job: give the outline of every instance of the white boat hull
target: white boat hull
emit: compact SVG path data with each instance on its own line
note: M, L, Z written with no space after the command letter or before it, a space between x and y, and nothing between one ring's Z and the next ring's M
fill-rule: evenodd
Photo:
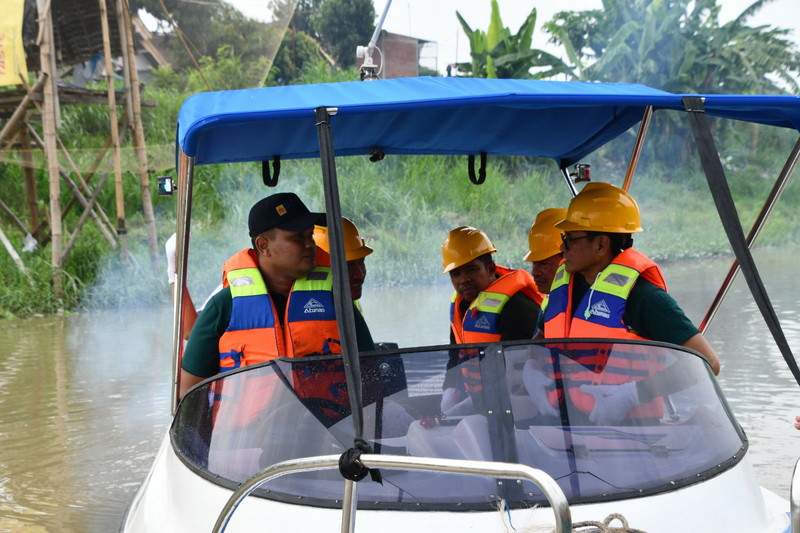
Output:
M736 466L709 480L670 492L639 498L594 504L575 505L571 507L573 522L601 521L611 513L623 514L631 527L651 533L698 532L713 533L717 532L790 533L788 501L765 489L759 488L746 455ZM152 469L132 502L122 527L124 533L210 531L219 513L232 492L197 475L175 455L168 434L162 442ZM509 516L496 512L418 512L365 510L356 513L356 530L364 532L397 533L440 533L444 531L474 532L507 532ZM308 533L340 532L341 510L282 503L251 496L242 503L233 517L227 530L231 533L249 531L283 531L291 528L292 533ZM554 520L549 508L510 511L510 520L517 532L551 530Z

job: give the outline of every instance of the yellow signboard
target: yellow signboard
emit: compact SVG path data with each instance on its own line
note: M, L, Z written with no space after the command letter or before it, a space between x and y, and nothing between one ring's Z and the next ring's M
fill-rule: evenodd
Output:
M24 0L1 0L3 4L3 9L0 13L0 86L21 84L20 76L27 78L27 70L23 45L22 32L23 20Z

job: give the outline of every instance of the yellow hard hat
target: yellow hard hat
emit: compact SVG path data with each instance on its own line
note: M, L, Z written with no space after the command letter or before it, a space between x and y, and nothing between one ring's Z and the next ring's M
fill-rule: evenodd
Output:
M345 217L342 217L343 239L345 250L346 260L351 261L361 259L371 254L373 250L365 244L364 240L360 236L357 228L354 223ZM315 225L314 227L313 238L317 247L330 254L330 249L328 237L328 227Z
M629 234L642 231L639 208L637 202L627 192L608 183L593 182L586 185L580 193L571 200L564 220L555 226L563 232L572 231L585 231Z
M496 252L496 249L488 237L484 232L473 227L465 226L461 226L451 230L448 235L442 246L442 260L443 272L447 273L471 261L476 258L486 254Z
M563 208L549 208L538 213L529 231L528 236L529 250L524 259L525 261L532 262L542 261L555 255L561 253L561 231L554 226L564 219L567 213L567 209Z

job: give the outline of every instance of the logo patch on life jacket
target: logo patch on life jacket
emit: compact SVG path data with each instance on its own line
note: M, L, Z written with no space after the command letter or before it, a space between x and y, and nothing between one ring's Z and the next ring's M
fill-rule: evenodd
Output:
M600 301L592 305L590 311L590 315L593 315L608 319L610 316L610 309L604 300L600 300Z
M610 284L622 287L628 283L630 278L621 274L617 273L611 273L604 278L604 281Z
M323 304L316 299L312 298L304 305L304 314L315 313L324 313L326 310Z
M240 287L244 286L253 285L254 283L251 277L247 276L242 276L244 277L239 277L234 279L230 281L230 285L236 287Z
M481 316L473 325L474 328L478 329L489 330L491 329L491 325L490 323L485 316Z

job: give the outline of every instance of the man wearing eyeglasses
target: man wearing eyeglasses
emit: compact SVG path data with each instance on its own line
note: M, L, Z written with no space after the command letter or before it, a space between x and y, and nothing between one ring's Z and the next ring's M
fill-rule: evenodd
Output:
M711 346L668 293L666 283L658 265L633 247L632 234L642 231L638 204L626 191L605 183L589 183L570 203L565 219L555 226L564 233L562 248L564 261L557 271L550 289L549 300L540 319L539 327L545 338L594 338L662 341L687 347L701 354L715 374L719 373L720 363ZM608 382L624 375L633 375L640 371L632 361L616 359L612 356L602 361L593 361L590 366L605 369L602 376L577 365L572 379L590 381L579 386L565 385L574 404L584 408L594 421L616 421L642 402L635 380L620 378L614 385ZM552 377L534 369L532 362L526 372L526 385L531 396L544 385L552 385ZM608 420L600 410L609 408L615 412ZM663 369L650 368L647 373L656 374Z

